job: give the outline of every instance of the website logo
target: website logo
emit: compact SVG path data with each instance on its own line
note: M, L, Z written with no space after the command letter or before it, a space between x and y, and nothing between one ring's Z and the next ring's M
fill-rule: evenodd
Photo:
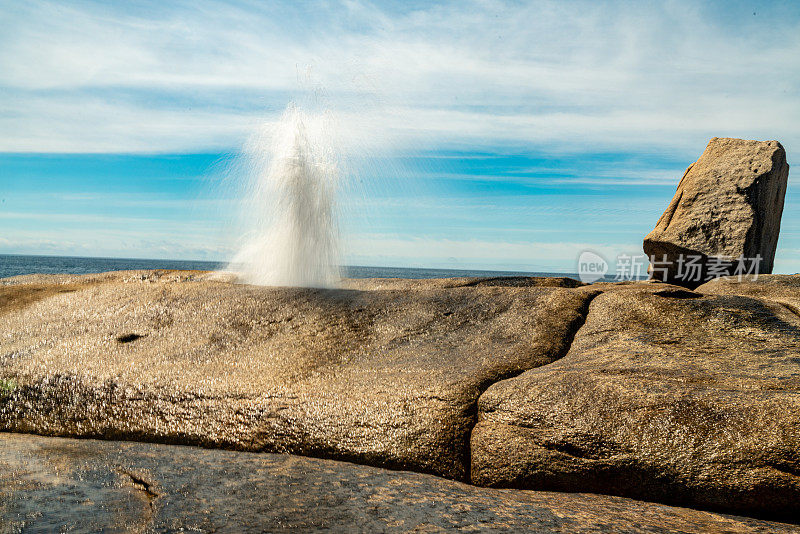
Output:
M603 278L607 273L609 269L608 263L602 256L590 251L583 251L578 258L578 274L581 281L585 283L592 283Z

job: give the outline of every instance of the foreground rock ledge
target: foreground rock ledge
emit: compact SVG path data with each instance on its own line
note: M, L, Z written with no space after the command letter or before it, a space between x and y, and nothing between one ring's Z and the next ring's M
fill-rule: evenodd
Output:
M350 460L366 464L418 470L457 479L468 478L469 432L475 423L477 398L491 383L558 359L565 353L596 292L544 286L576 286L576 281L547 279L392 281L352 281L353 290L318 290L245 286L208 280L197 272L123 272L79 277L22 277L0 284L0 377L5 385L0 392L0 429L41 434L190 444L255 451L282 452Z
M107 532L175 532L354 531L375 532L444 531L569 532L794 532L796 526L653 504L616 497L479 488L422 474L387 470L332 461L282 455L258 454L163 445L52 438L0 433L0 530Z
M719 280L699 288L719 295L708 295L682 290L647 291L635 288L607 292L593 299L585 326L580 329L567 355L556 362L491 386L479 401L479 422L472 435L472 482L491 486L599 492L740 513L797 520L800 497L800 315L791 303L800 302L800 277L763 277L755 281Z

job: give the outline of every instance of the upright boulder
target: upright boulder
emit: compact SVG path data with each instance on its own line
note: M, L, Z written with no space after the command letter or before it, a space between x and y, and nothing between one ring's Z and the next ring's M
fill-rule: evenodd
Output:
M712 138L699 159L687 169L678 185L676 194L652 231L644 238L644 251L651 260L651 278L693 287L717 276L748 272L771 273L779 232L789 169L784 148L776 141L763 142L728 138Z

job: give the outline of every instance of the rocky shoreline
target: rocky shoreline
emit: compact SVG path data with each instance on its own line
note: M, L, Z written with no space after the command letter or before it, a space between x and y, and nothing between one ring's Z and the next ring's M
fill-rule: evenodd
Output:
M401 469L380 476L402 478L411 470L444 478L424 478L446 495L456 482L506 488L551 507L557 505L543 491L561 491L558 502L581 502L599 514L586 516L582 528L602 530L601 502L613 494L617 508L650 506L641 501L796 523L800 487L800 276L763 275L754 280L719 279L691 290L659 282L581 284L567 279L353 280L337 291L240 286L200 272L142 271L79 276L26 276L0 280L0 430L5 432L192 445L236 451L274 452L341 460L381 468ZM2 434L5 454L23 455L21 440ZM775 529L753 519L728 530ZM84 450L113 446L81 441ZM16 488L22 499L34 489ZM547 530L529 517L528 526ZM709 530L700 524L687 530Z

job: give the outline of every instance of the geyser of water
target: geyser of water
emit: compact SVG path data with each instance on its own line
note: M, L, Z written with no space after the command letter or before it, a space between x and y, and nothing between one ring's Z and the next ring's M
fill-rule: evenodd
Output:
M307 114L290 104L275 127L263 129L252 137L245 149L247 185L244 192L243 221L246 226L241 247L229 266L243 282L263 285L317 287L336 286L340 278L339 264L340 254L335 202L339 179L339 167L333 139L333 120L330 114Z

